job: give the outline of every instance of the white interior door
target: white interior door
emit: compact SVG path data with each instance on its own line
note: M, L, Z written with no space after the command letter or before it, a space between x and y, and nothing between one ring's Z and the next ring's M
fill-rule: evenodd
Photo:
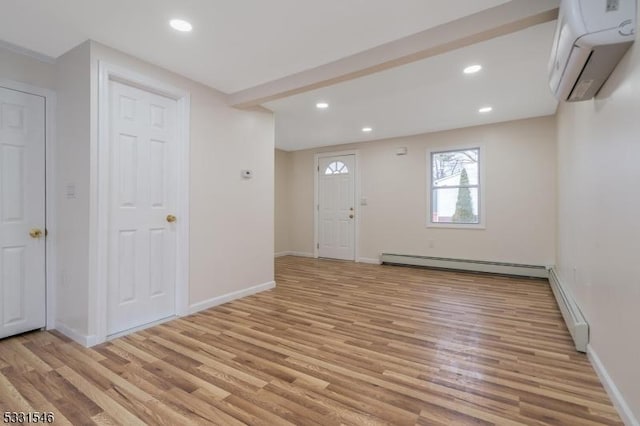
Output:
M177 172L177 101L117 82L110 81L110 197L108 305L107 335L111 335L175 315L176 257L176 218L178 177Z
M344 156L325 157L319 158L318 195L319 225L318 234L318 251L320 257L347 260L355 260L355 155L342 155Z
M24 93L0 87L0 261L0 338L39 328L45 326L45 228L45 102L43 97Z

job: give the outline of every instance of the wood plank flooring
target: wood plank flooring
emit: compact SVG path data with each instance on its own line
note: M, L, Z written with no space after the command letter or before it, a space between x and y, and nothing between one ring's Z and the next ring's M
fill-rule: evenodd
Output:
M55 332L36 332L0 341L0 411L54 411L57 424L101 424L340 425L452 425L498 424L503 425L609 425L622 424L585 355L576 352L546 281L475 274L286 257L276 260L277 288L88 349L83 348Z

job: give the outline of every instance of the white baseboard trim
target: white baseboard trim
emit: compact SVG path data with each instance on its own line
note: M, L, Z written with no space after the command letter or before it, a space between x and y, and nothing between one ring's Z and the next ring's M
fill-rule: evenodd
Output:
M276 285L275 281L265 283L210 299L191 305L187 314L192 314L213 307L244 297L274 288ZM85 347L89 347L94 346L98 343L97 336L93 335L87 336L68 326L57 321L55 328L59 332L74 341ZM124 335L172 320L177 318L177 316L173 316L153 323L144 325L115 335L109 336L110 339Z
M189 310L189 314L193 314L203 310L211 308L237 299L252 295L257 293L275 288L276 284L274 280L273 281L258 285L245 289L233 292L190 305Z
M93 335L88 336L78 332L78 331L60 322L56 322L55 329L59 332L77 343L85 347L89 347L97 345L97 336Z
M281 252L275 253L274 257L277 258L287 256L303 257L308 258L313 258L315 257L313 253L304 252L290 251L284 251L286 252Z
M177 315L171 315L171 316L135 327L123 331L108 335L106 340L108 341L129 335L150 328L172 321L181 317Z
M363 263L368 264L380 265L382 263L379 259L371 258L360 258L356 261L359 263Z
M630 426L640 426L640 423L625 400L623 396L608 373L606 369L591 344L587 344L587 354L591 362L607 393L611 399L621 418L625 425Z
M289 255L293 256L309 258L313 258L315 257L313 253L303 252L291 251L293 252L289 252Z

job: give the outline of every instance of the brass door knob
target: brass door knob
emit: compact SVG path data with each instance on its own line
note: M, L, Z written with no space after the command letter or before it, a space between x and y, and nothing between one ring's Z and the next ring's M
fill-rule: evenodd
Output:
M29 234L31 238L38 239L42 237L43 236L43 232L42 230L37 228L34 228L30 230Z
M177 221L177 220L176 216L169 214L171 215L167 215L166 220L169 223L173 223Z

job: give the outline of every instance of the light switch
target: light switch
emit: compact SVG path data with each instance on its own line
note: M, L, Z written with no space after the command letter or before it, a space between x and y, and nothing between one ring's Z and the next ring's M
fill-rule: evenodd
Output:
M66 198L69 199L76 199L76 187L75 183L68 183L66 186Z

